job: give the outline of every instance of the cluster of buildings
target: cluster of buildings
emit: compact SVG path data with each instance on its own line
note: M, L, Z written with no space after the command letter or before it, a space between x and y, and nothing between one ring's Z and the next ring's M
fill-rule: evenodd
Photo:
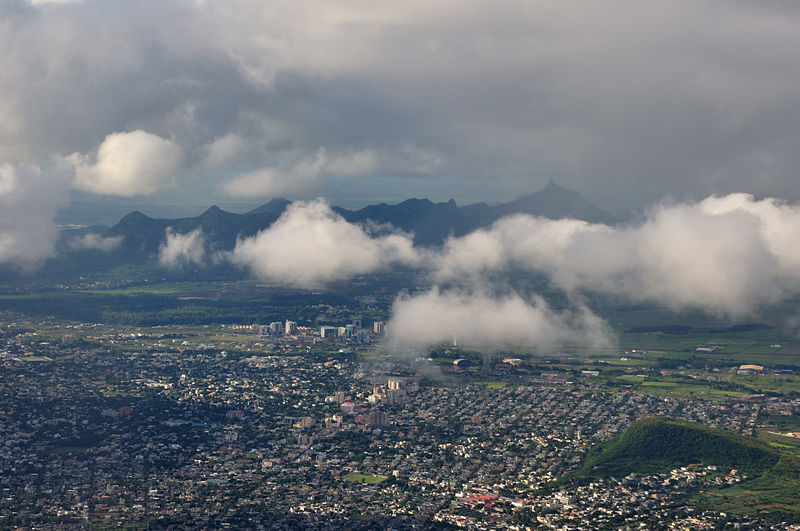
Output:
M318 336L310 329L306 327L298 327L297 323L289 320L272 322L267 325L253 325L250 329L257 330L261 337L283 337L290 336L294 338L299 336L306 337L316 337L315 341L345 343L369 343L373 335L380 336L385 335L386 325L383 321L375 321L371 330L363 327L361 320L357 319L351 323L343 326L334 326L326 325L320 326Z
M298 326L296 322L288 320L284 322L278 321L273 322L268 325L259 325L259 334L262 336L278 337L283 336L294 336L298 335Z
M610 478L575 487L561 489L548 494L521 500L497 494L471 495L457 495L449 510L437 513L436 520L460 527L490 530L501 524L516 528L585 529L601 530L612 529L723 529L727 528L762 529L800 529L785 522L769 527L755 517L740 516L730 517L724 513L712 511L700 511L686 505L684 500L687 489L715 488L721 485L734 486L744 479L736 470L718 470L715 466L696 466L682 467L663 474L640 476L632 474L622 478Z
M308 355L301 344L294 353L273 353L264 342L262 352L213 343L213 337L191 337L187 331L95 331L91 339L62 344L29 334L0 340L0 398L0 527L87 527L91 525L277 528L339 528L366 521L380 528L432 527L458 524L477 529L536 526L579 529L587 522L599 522L594 528L702 523L749 524L749 517L724 517L712 511L697 514L682 504L678 494L689 481L735 481L732 471L679 470L663 477L625 478L546 493L542 489L577 466L591 445L617 435L638 417L668 415L751 434L763 415L800 410L800 399L786 397L720 401L688 400L629 391L607 392L583 383L530 383L499 388L422 377L417 362L369 363L338 355L334 345L328 355ZM183 347L184 342L209 345L204 349Z

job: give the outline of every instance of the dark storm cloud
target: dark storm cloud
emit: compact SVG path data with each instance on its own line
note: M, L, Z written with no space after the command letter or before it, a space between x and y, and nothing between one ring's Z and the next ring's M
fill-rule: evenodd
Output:
M189 195L216 187L217 193L259 196L312 193L332 175L362 179L367 188L372 179L453 179L486 184L487 199L505 195L502 190L532 191L553 177L615 211L667 196L700 198L712 193L745 192L799 199L800 187L795 171L800 161L800 74L794 52L800 47L800 10L790 2L760 4L719 0L655 2L465 1L376 3L367 1L211 2L200 0L35 2L1 0L0 9L0 162L41 166L58 154L79 162L79 187L119 195L152 194L169 185ZM107 140L136 138L174 147L175 156L158 165L173 172L148 172L147 187L131 183L129 171L109 165Z
M552 175L601 199L618 195L619 186L644 198L737 190L797 195L793 179L797 161L799 80L794 53L800 43L798 10L793 6L721 2L504 2L490 5L480 2L405 2L396 4L295 2L291 6L259 2L78 2L62 5L39 3L38 9L5 0L2 60L7 77L0 90L5 126L1 136L4 158L30 160L56 153L92 153L108 134L142 130L176 142L197 161L208 144L233 132L246 140L234 164L229 160L220 173L229 177L312 157L320 148L335 152L374 151L388 175L428 173L509 182L532 181L531 188ZM403 149L426 156L396 156Z

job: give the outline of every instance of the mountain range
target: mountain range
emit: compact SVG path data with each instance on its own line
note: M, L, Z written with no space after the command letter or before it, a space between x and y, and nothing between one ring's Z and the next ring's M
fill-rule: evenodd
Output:
M542 190L505 203L494 205L479 203L459 207L454 200L436 203L426 199L409 199L394 205L384 203L367 206L358 210L333 207L334 211L351 223L387 224L413 235L415 244L425 246L441 245L449 235L459 236L480 228L486 228L499 218L513 214L526 214L554 219L571 218L600 223L613 224L616 219L581 196L578 192L560 186L551 180ZM278 197L244 214L227 213L214 205L197 217L173 219L155 219L136 211L125 216L115 225L109 228L96 227L90 230L106 238L123 238L122 247L130 252L147 255L157 252L164 238L164 232L168 227L179 234L201 228L211 249L230 250L235 246L237 238L251 236L273 224L292 202ZM68 232L62 240L69 241Z
M184 234L199 228L203 233L208 252L233 250L238 239L252 236L272 225L293 202L286 199L276 198L250 211L240 214L224 211L214 205L198 216L172 219L152 218L138 211L129 213L113 226L97 226L62 230L56 245L56 254L29 274L44 279L68 279L91 273L103 274L122 268L129 271L130 267L151 269L157 267L155 259L165 239L165 232L168 228L177 233ZM526 214L554 219L573 218L597 223L614 224L616 219L583 197L576 191L565 188L551 181L542 189L509 202L497 204L479 203L459 207L454 200L439 202L414 198L395 204L380 203L355 210L332 206L334 211L351 223L392 227L413 235L415 245L432 247L442 245L449 236L461 236L477 229L489 227L496 220L512 214ZM23 273L7 267L0 269L0 277L11 279ZM116 244L105 249L80 243L88 238L96 242L112 242ZM232 269L225 274L237 275Z

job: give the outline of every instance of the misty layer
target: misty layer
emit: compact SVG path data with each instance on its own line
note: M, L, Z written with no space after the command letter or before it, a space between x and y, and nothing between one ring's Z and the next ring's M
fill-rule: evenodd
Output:
M455 292L443 292L436 288L420 295L399 297L393 304L392 317L387 328L390 344L414 348L423 348L430 345L456 341L460 344L490 350L507 347L547 348L566 343L603 347L612 343L609 329L602 320L583 307L558 312L549 307L543 299L536 297L526 300L516 294L500 297L494 297L481 293Z
M361 226L349 223L333 211L329 205L321 199L311 202L297 202L290 205L281 217L269 228L252 237L239 240L230 257L234 263L247 267L258 277L303 286L316 286L384 268L392 264L416 264L419 260L418 252L413 248L412 240L405 234L391 234L372 238Z
M612 227L573 220L550 220L525 216L515 216L499 220L490 229L477 231L464 237L450 239L436 261L434 277L439 280L477 280L490 271L518 268L546 273L554 284L569 292L597 291L621 294L631 299L653 301L674 308L695 307L722 314L742 315L762 304L777 301L785 290L795 290L800 284L800 253L794 243L800 235L800 207L781 203L774 199L756 200L746 193L720 197L712 196L700 202L654 207L640 223L619 227Z
M237 176L225 184L223 188L226 193L233 196L244 197L260 196L269 197L306 192L319 186L324 176L328 174L356 177L362 177L377 169L377 159L372 151L361 151L350 153L340 157L329 157L324 149L320 149L314 157L291 164L276 167L270 166ZM226 137L219 147L214 150L215 154L223 149L228 149L233 142Z
M85 250L94 249L102 251L110 251L119 247L124 239L120 236L112 237L103 237L102 235L95 233L89 233L73 240L69 244L72 249L81 249Z
M174 268L185 265L202 265L205 258L205 238L201 229L199 228L185 234L176 233L172 228L167 228L165 232L165 239L160 249L159 256L159 262L163 265L170 268Z

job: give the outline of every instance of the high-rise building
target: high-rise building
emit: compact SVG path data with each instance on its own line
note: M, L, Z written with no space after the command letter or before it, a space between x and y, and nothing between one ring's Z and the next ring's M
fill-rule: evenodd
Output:
M385 322L381 321L375 321L373 324L373 332L378 335L383 335L385 332Z
M393 390L399 390L403 388L405 383L404 380L396 378L389 378L387 384L388 389Z
M330 326L320 326L320 336L324 339L332 341L334 340L337 334L337 328Z
M270 335L274 336L278 336L283 335L283 323L279 321L276 321L269 324L270 331Z
M370 412L368 424L372 427L383 427L387 425L388 417L385 411L379 410L374 410Z
M293 335L291 336L297 335L298 330L296 322L287 320L285 324L285 326L284 331L285 335Z

